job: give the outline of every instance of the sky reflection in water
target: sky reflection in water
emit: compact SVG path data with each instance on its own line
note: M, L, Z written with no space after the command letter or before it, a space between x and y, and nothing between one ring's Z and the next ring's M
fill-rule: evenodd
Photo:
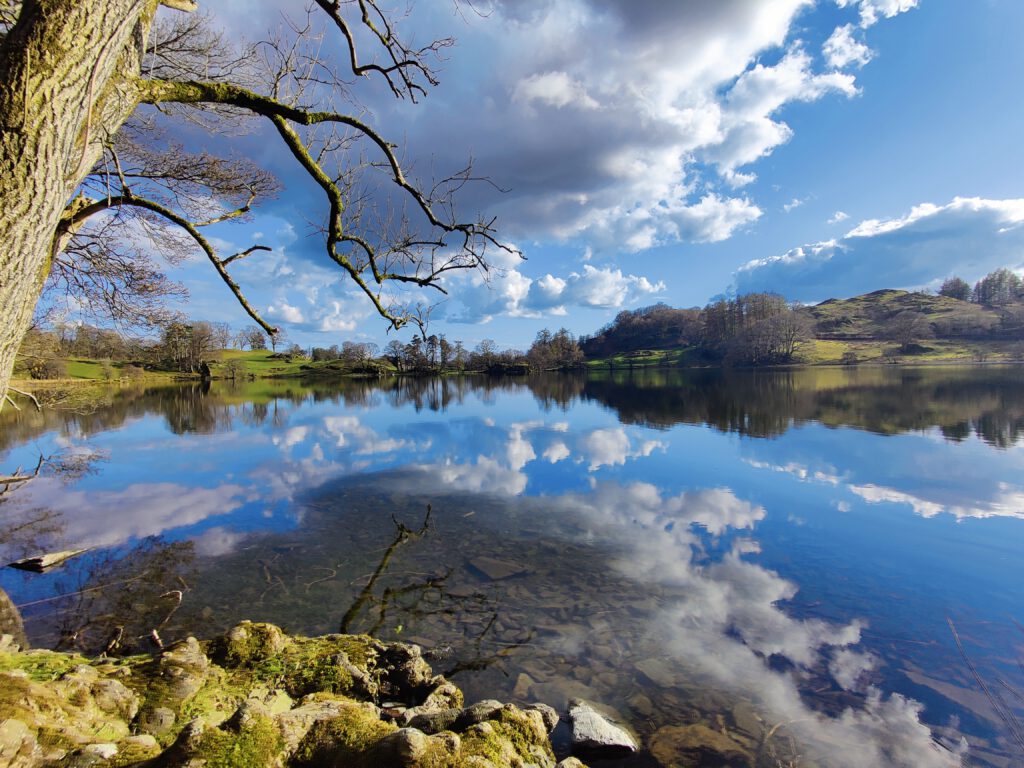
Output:
M189 620L220 628L242 618L278 620L298 632L331 631L390 537L393 512L412 525L429 502L435 509L431 534L401 555L393 586L444 575L432 612L396 599L378 632L451 647L454 659L509 650L495 665L456 677L472 696L523 694L561 705L569 695L586 694L616 707L646 737L674 723L734 721L737 702L752 707L767 729L778 723L824 765L956 765L963 734L982 763L1018 748L966 669L946 621L952 617L982 674L1024 691L1020 669L1021 541L1024 392L1017 370L853 371L569 377L485 387L463 381L390 383L384 390L355 382L310 392L289 384L275 392L184 389L174 393L127 394L104 415L63 420L25 416L5 429L10 448L4 464L31 464L38 452L99 453L93 472L74 480L40 477L7 505L16 521L47 509L50 528L3 537L8 560L34 547L127 549L145 537L193 541L199 577L176 626L185 632ZM19 604L47 597L71 583L88 584L100 555L69 565L72 576L26 576L5 570L1 582ZM480 555L523 564L526 573L491 582L469 564ZM28 609L30 630L53 631L52 602Z

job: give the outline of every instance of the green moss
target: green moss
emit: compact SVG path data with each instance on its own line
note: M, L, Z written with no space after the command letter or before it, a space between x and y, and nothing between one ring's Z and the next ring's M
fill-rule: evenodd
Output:
M253 717L237 734L217 728L210 728L203 733L194 753L194 759L204 761L205 768L268 768L276 764L278 754L281 750L283 743L277 729L269 719L261 717Z
M209 724L218 724L228 718L245 698L250 686L247 680L238 675L229 675L219 669L211 672L203 687L185 702L181 709L181 715L178 719L179 723L185 723L198 718Z
M487 733L480 729L474 729L462 735L460 756L464 759L474 756L481 757L496 765L500 765L506 762L506 754L501 741L501 735L496 728Z
M245 622L233 628L228 634L210 644L210 653L215 660L227 667L252 666L267 659L280 654L288 642L280 629L272 624Z
M524 712L506 707L499 711L493 720L486 721L484 728L473 728L463 734L460 756L463 761L472 756L482 757L497 765L507 765L516 754L525 763L535 763L537 759L536 751L538 747L553 760L554 755L546 735L539 733L536 726Z
M126 768L129 766L135 766L153 758L158 754L160 750L159 746L153 746L149 747L136 744L120 744L117 755L113 758L111 764L112 768Z
M263 660L253 666L252 672L255 679L282 687L291 696L297 698L313 692L323 692L344 694L352 691L353 683L352 675L342 665L341 653L353 665L361 669L368 669L377 658L370 638L359 636L335 635L317 638L298 638L280 653Z
M513 747L520 756L529 762L533 761L533 750L539 745L550 758L555 758L548 739L538 732L536 725L526 714L518 710L510 709L506 707L499 711L496 723L493 723L495 730L509 740Z
M443 742L439 740L434 740L430 745L425 753L421 756L417 762L417 768L460 768L464 763L465 754L460 747L458 754L453 754L448 750ZM438 734L442 736L445 734Z
M336 657L319 657L311 659L308 663L294 662L286 669L283 679L283 686L288 695L298 698L313 692L345 693L351 690L353 681L351 674L339 664Z
M25 678L8 675L0 675L0 719L18 718L29 711L24 707L30 688L29 681Z
M74 654L67 654L48 651L37 651L24 653L0 653L0 672L19 671L25 672L31 680L38 682L46 682L54 680L78 666L88 664L88 660L84 657Z
M293 758L293 765L323 768L334 766L349 768L372 768L373 758L368 754L374 743L398 729L395 725L382 721L371 711L354 705L339 716L316 722L299 745Z

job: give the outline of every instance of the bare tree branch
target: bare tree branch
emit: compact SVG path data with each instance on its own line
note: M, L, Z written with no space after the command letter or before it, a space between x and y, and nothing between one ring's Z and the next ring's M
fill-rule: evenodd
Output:
M315 0L316 4L326 13L345 38L348 50L351 70L356 76L365 76L375 72L383 76L395 96L401 98L407 96L415 103L419 96L426 96L427 90L415 80L420 76L429 86L436 86L439 82L426 61L428 57L437 57L441 50L454 45L454 38L437 39L421 49L415 49L403 43L394 31L392 25L375 0L357 0L363 27L375 38L391 62L384 65L375 63L361 64L358 57L356 40L350 25L341 12L341 0Z
M231 290L247 314L269 334L273 335L278 330L266 322L252 306L239 286L229 274L210 242L201 234L193 223L166 207L154 201L129 193L104 200L97 200L76 212L71 218L73 224L80 222L100 212L123 206L133 206L154 212L184 230L201 248L224 282Z
M345 270L371 301L379 314L397 329L411 321L423 327L412 311L399 312L388 306L377 291L363 276L364 268L369 268L373 282L379 287L389 281L434 287L444 293L437 280L448 271L476 268L487 270L486 248L492 246L513 254L518 252L496 240L492 221L458 222L451 207L451 196L473 178L469 168L443 180L427 194L408 179L391 144L361 119L337 112L305 110L232 84L208 82L171 82L150 80L140 83L141 100L146 103L229 104L269 118L296 161L323 190L329 205L326 232L327 255ZM365 237L346 231L342 221L346 206L344 183L328 174L311 152L310 146L293 126L337 125L353 130L370 141L383 157L383 164L393 182L411 201L430 227L441 232L441 237L421 238L406 231L401 233L384 249L376 249ZM363 257L358 264L338 246L343 244L354 246ZM404 264L405 270L390 269L384 264ZM455 243L448 243L447 236L455 236Z
M244 251L223 259L221 263L226 266L236 260L242 259L255 252L260 251L270 252L272 249L266 246L258 245L254 245Z

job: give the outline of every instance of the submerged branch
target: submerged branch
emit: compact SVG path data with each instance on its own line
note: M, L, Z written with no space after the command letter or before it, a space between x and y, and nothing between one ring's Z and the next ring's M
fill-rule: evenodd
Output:
M432 509L428 503L426 514L419 530L412 530L392 516L393 521L397 529L395 537L390 545L385 551L375 571L360 593L342 617L340 624L339 633L348 634L352 625L364 608L372 599L376 583L386 570L391 559L397 549L406 542L420 538L428 531Z

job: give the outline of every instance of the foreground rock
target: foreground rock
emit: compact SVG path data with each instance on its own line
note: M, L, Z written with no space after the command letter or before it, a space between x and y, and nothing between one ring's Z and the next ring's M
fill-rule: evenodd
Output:
M364 768L557 768L548 735L558 718L552 709L541 704L521 707L490 700L465 708L458 687L432 672L415 645L382 643L365 636L332 635L318 638L289 637L273 625L244 622L214 641L200 643L192 637L156 655L104 661L49 651L0 651L0 765L22 768L89 766L139 766L169 768L206 766ZM560 763L563 768L579 768L580 762L573 760Z
M637 744L632 735L622 728L613 724L590 704L580 699L572 699L569 708L569 717L572 733L571 738L573 752L598 758L619 756L637 751Z

